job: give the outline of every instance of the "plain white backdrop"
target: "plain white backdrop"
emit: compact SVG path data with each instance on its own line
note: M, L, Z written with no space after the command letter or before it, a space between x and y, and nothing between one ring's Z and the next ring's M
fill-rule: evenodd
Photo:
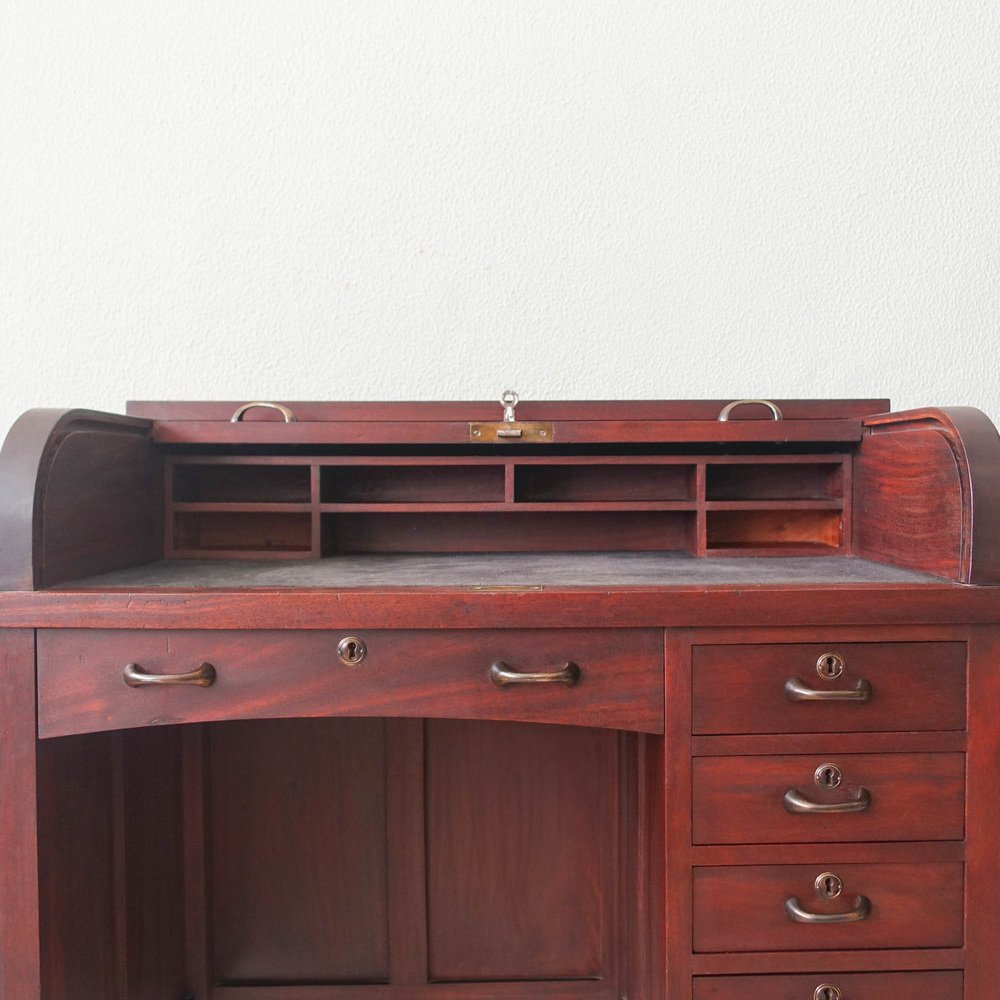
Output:
M0 51L0 324L3 376L0 429L29 405L120 407L127 398L419 399L492 398L509 385L526 398L616 398L890 396L897 406L968 403L1000 418L1000 7L990 0L840 0L836 3L771 0L354 0L62 0L13 0L3 5Z

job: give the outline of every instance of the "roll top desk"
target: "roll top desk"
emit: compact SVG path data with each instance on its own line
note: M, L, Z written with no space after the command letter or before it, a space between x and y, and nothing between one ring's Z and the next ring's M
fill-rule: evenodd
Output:
M520 403L512 393L497 403L130 403L125 414L31 410L14 426L0 455L0 858L0 997L9 1000L676 1000L987 1000L1000 980L1000 718L1000 437L983 413L967 408L890 413L887 400Z

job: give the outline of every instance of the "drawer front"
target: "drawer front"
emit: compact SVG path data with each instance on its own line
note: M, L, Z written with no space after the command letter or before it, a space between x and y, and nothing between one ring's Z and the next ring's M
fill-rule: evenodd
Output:
M706 867L694 869L694 946L696 952L727 952L956 947L963 944L963 865L959 863L872 864ZM802 922L789 916L788 907L795 907L802 915L856 915L868 910L866 918L832 923ZM836 899L819 899L815 880L830 872L842 881L843 893Z
M933 971L859 974L822 973L813 975L784 975L699 977L694 980L693 1000L823 1000L839 996L844 1000L904 1000L908 998L923 1000L963 1000L963 974L959 971ZM831 988L825 994L823 987Z
M964 754L958 753L832 754L815 755L706 757L693 760L693 819L695 844L714 844L961 840L964 835Z
M693 733L699 734L806 733L822 732L964 730L966 725L966 648L963 642L888 642L884 643L758 644L699 646L693 649Z
M359 631L368 651L358 665L344 665L337 653L345 632L226 631L38 630L39 734L43 737L109 729L229 719L311 716L411 716L500 719L598 726L663 733L663 632L637 629L595 630L485 630ZM175 675L195 671L202 663L210 663L215 678L210 687L190 684L129 686L123 677L129 663L148 675ZM557 679L525 683L517 675L540 673ZM510 677L499 685L490 676L494 662Z

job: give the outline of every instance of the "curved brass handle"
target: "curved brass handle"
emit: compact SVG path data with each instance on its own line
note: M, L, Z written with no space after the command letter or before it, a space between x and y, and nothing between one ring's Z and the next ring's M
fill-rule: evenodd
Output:
M136 687L156 685L184 685L206 687L212 686L216 679L216 670L210 663L204 662L196 669L187 673L175 674L151 674L146 672L136 663L127 664L123 672L123 678L126 684L131 687Z
M864 678L858 680L853 688L828 690L820 690L809 687L796 677L789 677L784 686L784 692L787 699L791 701L868 701L872 695L872 684Z
M292 410L280 404L271 402L255 401L243 405L236 410L230 419L230 422L241 422L245 413L249 410L255 408L268 408L277 410L282 414L285 423L296 422L296 418Z
M867 896L860 895L855 898L852 910L842 913L815 913L805 910L797 897L788 898L784 905L786 915L792 920L799 923L828 925L834 924L860 922L866 920L871 914L871 903Z
M512 670L504 661L498 660L491 665L489 675L492 682L500 688L511 684L536 683L562 683L573 687L579 680L581 676L581 670L575 662L567 662L561 670L551 672L533 673L529 672L521 673Z
M809 800L793 789L789 789L784 796L784 807L789 813L798 814L827 814L856 813L865 811L871 807L871 794L865 787L859 787L855 798L844 802L830 803L819 803Z
M783 420L783 414L776 404L768 400L760 399L743 399L731 402L723 408L718 417L718 421L723 422L727 422L730 418L730 414L735 408L746 405L755 404L761 405L767 407L772 413L773 420L778 421Z

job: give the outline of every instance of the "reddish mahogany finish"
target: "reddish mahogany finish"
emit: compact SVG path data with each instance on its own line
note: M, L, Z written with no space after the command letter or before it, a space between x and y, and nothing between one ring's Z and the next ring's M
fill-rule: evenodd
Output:
M39 734L44 737L117 728L250 718L373 715L502 719L582 725L655 732L663 729L662 634L654 630L440 630L435 632L362 630L357 634L368 652L357 666L343 663L337 645L348 636L338 632L247 631L233 634L216 631L40 630L38 638ZM193 685L129 687L122 678L125 666L133 662L149 675L183 674L207 661L214 667L216 680L209 688ZM492 683L491 666L502 661L512 674L557 674L570 662L579 672L577 683Z
M960 753L843 754L835 751L810 755L746 757L736 760L726 756L697 758L693 763L693 818L695 844L788 843L839 841L906 841L961 840L964 835L965 801L965 755ZM790 793L794 794L793 807L805 809L815 804L817 812L791 812L786 801ZM818 810L861 805L864 811L831 813ZM839 770L831 788L831 765Z
M810 1000L824 984L848 1000L986 1000L1000 982L1000 900L995 890L1000 804L994 785L1000 743L1000 439L985 416L965 409L888 414L886 401L778 401L785 421L758 404L717 422L723 402L522 403L516 418L551 425L547 443L476 443L469 424L500 421L499 404L292 404L296 424L262 408L231 424L238 403L131 404L130 416L34 410L15 425L0 456L0 858L0 996L5 1000L487 1000ZM787 916L790 897L807 913L842 914L863 896L870 902L864 921L804 924ZM213 685L129 686L124 675L183 675L211 663ZM844 880L840 896L821 900L814 882L830 872ZM361 663L343 663L337 645L346 638L367 644ZM543 674L541 681L496 686L492 665L509 675ZM862 802L850 813L808 810Z
M792 976L717 977L695 979L694 1000L746 1000L749 996L756 1000L812 1000L818 987L835 986L848 1000L900 1000L909 996L921 1000L963 1000L962 972L958 971L946 972L885 973L852 975L837 972Z
M701 867L694 868L694 951L702 952L817 950L824 948L863 949L957 947L963 943L963 865L959 863L882 864L841 864L819 860L813 865L773 865ZM790 922L785 912L785 901L796 898L808 914L839 915L855 910L860 896L870 900L871 916L856 923L812 924ZM828 871L843 880L843 894L833 901L817 898L814 881Z
M965 729L966 695L966 651L963 643L852 643L835 641L827 643L705 646L694 649L694 696L693 731L700 734L937 730ZM791 700L786 690L790 679L821 696L846 694L867 683L871 693L865 700ZM817 672L817 661L830 653L844 660L843 674L830 680Z

